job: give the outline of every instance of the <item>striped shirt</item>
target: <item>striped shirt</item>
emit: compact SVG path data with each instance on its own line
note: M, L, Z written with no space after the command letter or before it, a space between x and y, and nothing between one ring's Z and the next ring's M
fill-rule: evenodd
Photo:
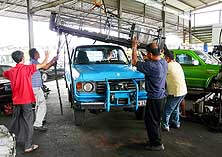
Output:
M37 70L32 76L32 86L33 88L38 87L42 87L42 81L41 74L39 70ZM37 60L31 59L30 60L30 64L39 64L39 62Z

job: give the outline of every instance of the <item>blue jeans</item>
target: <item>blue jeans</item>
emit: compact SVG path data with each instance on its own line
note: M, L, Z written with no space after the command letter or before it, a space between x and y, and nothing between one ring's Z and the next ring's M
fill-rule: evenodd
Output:
M185 96L186 95L182 96L175 97L171 95L168 95L167 97L167 101L165 105L163 113L162 122L163 127L169 127L169 124L171 124L178 127L180 126L179 112L179 108L180 104L184 98Z

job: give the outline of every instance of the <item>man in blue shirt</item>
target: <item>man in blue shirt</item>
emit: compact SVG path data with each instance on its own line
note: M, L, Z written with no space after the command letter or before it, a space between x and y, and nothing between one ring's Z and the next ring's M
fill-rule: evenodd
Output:
M145 86L147 93L148 98L147 99L145 111L145 124L147 132L149 139L149 143L146 147L147 150L154 150L158 151L160 150L164 150L164 146L161 142L160 124L161 118L161 109L165 102L166 93L165 90L165 85L167 70L167 62L163 59L162 59L160 55L160 51L157 45L158 44L152 43L147 45L146 48L147 54L145 62L143 62L137 61L137 50L138 42L135 36L132 41L132 64L137 67L137 70L145 74Z
M46 114L47 107L46 106L46 102L42 88L43 83L42 82L41 74L39 70L38 70L33 74L32 79L32 85L36 100L35 112L36 116L35 120L34 125L33 124L35 130L47 131L46 130L48 129L44 126L43 125L43 121ZM38 60L40 57L40 55L38 51L34 48L33 48L29 50L30 60L30 64L39 64ZM42 69L45 70L49 69L54 64L57 59L57 57L54 57L50 62L45 65Z

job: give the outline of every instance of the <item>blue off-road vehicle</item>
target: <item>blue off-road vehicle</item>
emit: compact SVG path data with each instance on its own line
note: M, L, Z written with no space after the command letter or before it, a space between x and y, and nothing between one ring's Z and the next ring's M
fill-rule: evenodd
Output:
M68 89L69 99L71 101L71 105L74 111L75 125L81 125L84 123L85 115L85 110L88 110L93 113L98 113L101 111L105 111L109 112L113 107L120 107L126 110L131 111L135 111L137 119L141 119L143 115L143 110L147 96L146 95L144 74L137 71L130 63L126 55L124 50L119 46L107 45L92 45L88 46L80 46L76 47L73 51L69 60L65 65L65 78ZM65 59L66 61L69 59Z

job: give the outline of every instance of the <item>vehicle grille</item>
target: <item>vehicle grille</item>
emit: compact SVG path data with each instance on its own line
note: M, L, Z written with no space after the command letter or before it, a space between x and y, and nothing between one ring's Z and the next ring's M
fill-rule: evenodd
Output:
M110 90L113 91L129 90L136 90L136 87L132 80L111 80L110 82L109 80ZM102 82L97 82L96 85L96 92L99 94L104 94L106 90L106 82L104 81Z

